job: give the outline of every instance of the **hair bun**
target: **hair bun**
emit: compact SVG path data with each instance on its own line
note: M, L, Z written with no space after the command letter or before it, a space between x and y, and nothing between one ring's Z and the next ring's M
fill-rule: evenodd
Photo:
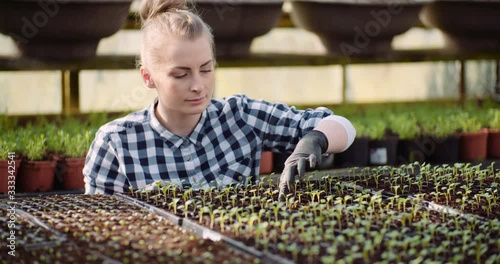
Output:
M150 20L163 13L169 12L173 12L175 10L180 9L184 10L188 9L186 5L186 0L142 0L140 8L140 17L143 24L147 21Z

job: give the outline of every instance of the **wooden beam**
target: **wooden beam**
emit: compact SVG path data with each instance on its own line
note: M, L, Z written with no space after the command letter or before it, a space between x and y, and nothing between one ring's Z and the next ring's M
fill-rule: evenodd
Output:
M253 53L245 56L235 57L217 57L218 67L271 67L316 66L357 64L402 63L434 61L481 60L500 60L500 51L492 52L485 52L455 53L439 49L425 49L423 50L396 50L391 53L371 56L356 56L348 57L337 55L316 54L318 55L296 54L268 53ZM84 60L52 61L44 61L21 57L16 57L0 56L0 71L19 71L62 70L103 70L136 69L136 62L137 56L131 55L120 55L116 56L98 56Z

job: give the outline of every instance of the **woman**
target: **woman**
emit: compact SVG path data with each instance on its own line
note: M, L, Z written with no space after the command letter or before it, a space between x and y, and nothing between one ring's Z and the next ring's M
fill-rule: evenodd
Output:
M184 0L149 0L142 2L140 13L142 21L143 43L141 51L140 72L146 86L157 91L158 96L151 106L104 125L99 130L87 156L84 174L86 193L110 193L127 191L130 187L137 189L157 181L168 181L181 185L202 188L239 183L247 183L250 175L254 180L258 177L261 151L272 150L277 152L294 151L286 161L280 184L282 196L297 175L303 176L307 161L312 168L323 153L338 153L348 148L354 139L355 130L349 121L324 108L300 111L282 104L275 104L238 95L219 100L213 99L215 58L213 37L209 28L201 19L186 8Z

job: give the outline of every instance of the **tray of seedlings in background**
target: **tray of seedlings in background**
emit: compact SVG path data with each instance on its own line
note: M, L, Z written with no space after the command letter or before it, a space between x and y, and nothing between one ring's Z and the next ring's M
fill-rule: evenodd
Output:
M433 166L426 164L413 163L399 167L391 167L365 168L361 172L351 173L341 176L342 180L346 180L356 184L378 190L384 190L384 193L399 196L421 197L433 208L477 216L480 219L500 219L500 172L494 170L493 163L485 169L480 169L481 165L473 166L466 164L461 164Z
M106 256L121 263L223 263L254 263L259 262L257 258L233 250L221 242L199 239L189 232L179 227L177 223L173 223L167 219L145 211L141 208L119 200L112 196L94 195L75 195L71 196L48 196L37 198L18 199L17 206L28 212L41 221L66 234L68 238L85 248Z
M15 247L11 248L8 246L2 246L0 250L2 257L2 263L105 263L117 263L97 252L88 251L67 240L65 235L55 230L38 219L20 209L15 209L16 219L8 225L7 217L8 214L6 209L0 205L0 221L7 224L0 226L0 240L7 241L9 246L11 240L15 241Z
M305 180L296 182L295 193L287 195L286 201L282 202L278 201L278 187L270 182L244 186L240 185L218 189L196 190L189 188L180 189L171 183L154 189L133 191L127 195L189 220L182 220L183 224L201 225L223 236L239 241L246 245L265 252L269 252L298 263L332 263L337 261L351 263L363 262L368 263L378 262L401 263L409 262L413 260L464 263L476 262L495 263L500 261L498 238L500 234L500 222L496 219L480 220L428 209L420 200L407 197L385 196L381 192L361 191L331 177L323 177L320 181ZM207 235L217 237L217 234L207 233Z

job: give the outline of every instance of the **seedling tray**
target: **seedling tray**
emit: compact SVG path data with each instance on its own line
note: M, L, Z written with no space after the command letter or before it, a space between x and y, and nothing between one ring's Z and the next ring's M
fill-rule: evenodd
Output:
M181 227L190 231L198 237L216 242L220 241L241 252L255 257L259 259L264 263L275 264L289 264L294 263L285 259L267 252L262 252L251 247L249 247L240 242L225 236L217 232L202 226L188 219L181 217L179 217L169 212L155 206L120 193L113 194L116 198L140 207L147 211L154 213L174 223L176 223Z

